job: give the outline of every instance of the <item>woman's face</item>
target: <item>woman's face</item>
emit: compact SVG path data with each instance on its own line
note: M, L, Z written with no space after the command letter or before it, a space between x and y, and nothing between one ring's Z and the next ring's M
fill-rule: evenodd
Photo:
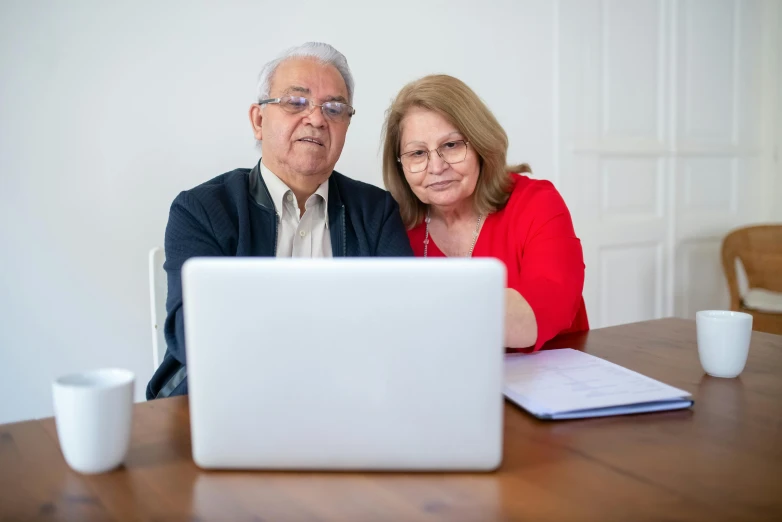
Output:
M440 207L451 207L458 206L471 197L475 190L480 170L480 162L477 154L458 129L443 116L436 112L413 106L402 119L401 126L400 154L405 177L414 193L423 203Z

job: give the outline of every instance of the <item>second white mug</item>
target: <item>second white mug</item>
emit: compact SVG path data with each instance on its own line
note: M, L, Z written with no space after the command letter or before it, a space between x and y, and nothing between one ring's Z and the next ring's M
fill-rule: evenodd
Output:
M752 316L748 313L719 310L705 310L696 312L697 343L700 361L703 368L706 373L715 377L732 378L737 376L743 371L748 357L752 328Z

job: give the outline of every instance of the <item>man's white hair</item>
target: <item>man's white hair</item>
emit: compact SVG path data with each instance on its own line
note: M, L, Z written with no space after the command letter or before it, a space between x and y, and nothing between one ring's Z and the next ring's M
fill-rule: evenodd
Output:
M257 92L259 101L269 98L271 81L275 72L279 65L288 59L306 57L315 59L322 63L334 66L340 73L346 85L348 97L348 103L352 104L354 88L353 77L345 56L329 44L318 42L308 42L301 45L287 49L275 59L265 65L259 75Z

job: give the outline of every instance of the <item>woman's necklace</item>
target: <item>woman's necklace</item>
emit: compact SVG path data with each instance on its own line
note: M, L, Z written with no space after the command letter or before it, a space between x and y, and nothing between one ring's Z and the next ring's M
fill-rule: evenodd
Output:
M477 221L476 227L474 232L471 246L467 255L467 257L472 257L473 251L477 241L483 216L482 214L479 214ZM430 215L430 210L428 207L427 214L425 220L426 225L424 242L424 257L426 258L428 253L429 235L429 224L431 220Z

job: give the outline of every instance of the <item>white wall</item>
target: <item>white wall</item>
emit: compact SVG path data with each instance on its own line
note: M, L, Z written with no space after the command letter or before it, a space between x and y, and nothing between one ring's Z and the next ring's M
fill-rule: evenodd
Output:
M355 178L381 185L379 153L382 115L393 96L408 81L427 73L444 72L463 78L490 104L510 135L512 160L530 162L544 178L552 172L552 4L547 1L468 2L454 0L433 2L348 2L252 2L17 2L0 4L0 245L0 422L51 414L50 381L65 372L114 364L136 371L139 400L152 371L146 260L148 248L162 243L169 205L178 192L224 172L251 165L258 159L247 116L260 66L286 47L311 40L329 41L347 56L356 78L355 116L337 169Z
M775 61L776 65L773 69L773 74L768 81L770 92L770 97L775 100L776 108L775 115L770 110L773 120L770 125L775 138L775 146L769 168L772 173L775 190L771 191L771 211L773 218L776 222L782 222L782 1L773 4L776 9L776 17L770 18L771 30L767 32L770 43L768 47L771 53L771 62Z
M486 100L510 135L509 162L529 161L538 177L556 181L579 216L593 202L576 185L560 186L582 174L563 160L564 92L574 93L573 106L593 110L588 84L564 84L567 51L586 45L576 33L562 32L568 20L577 22L580 9L590 19L608 3L541 0L396 2L300 1L293 5L258 1L210 2L139 1L126 3L34 1L0 3L0 326L0 423L51 414L50 383L58 374L114 364L136 371L138 400L152 372L146 258L149 247L162 244L169 204L178 192L231 169L250 166L258 159L247 116L260 66L285 47L311 40L329 41L347 56L357 81L354 117L338 171L381 186L379 142L383 112L394 95L408 81L428 73L444 72L462 78ZM632 0L632 9L613 1L608 8L637 20L639 12L655 12L657 1ZM587 250L600 241L591 225L577 224ZM673 13L684 0L658 0L664 13ZM588 303L600 303L599 285L587 287ZM643 107L627 105L626 97L615 106L646 115ZM641 40L640 59L648 55L648 42ZM753 8L765 0L735 3ZM618 58L632 57L633 49L626 49ZM632 42L632 31L623 33Z
M769 221L782 222L782 2L775 0L766 0L761 36L764 40L762 61L764 65L761 75L763 86L762 94L764 109L762 124L764 147L767 153L763 158L764 164L763 172L767 179L765 196L762 203L765 209Z

